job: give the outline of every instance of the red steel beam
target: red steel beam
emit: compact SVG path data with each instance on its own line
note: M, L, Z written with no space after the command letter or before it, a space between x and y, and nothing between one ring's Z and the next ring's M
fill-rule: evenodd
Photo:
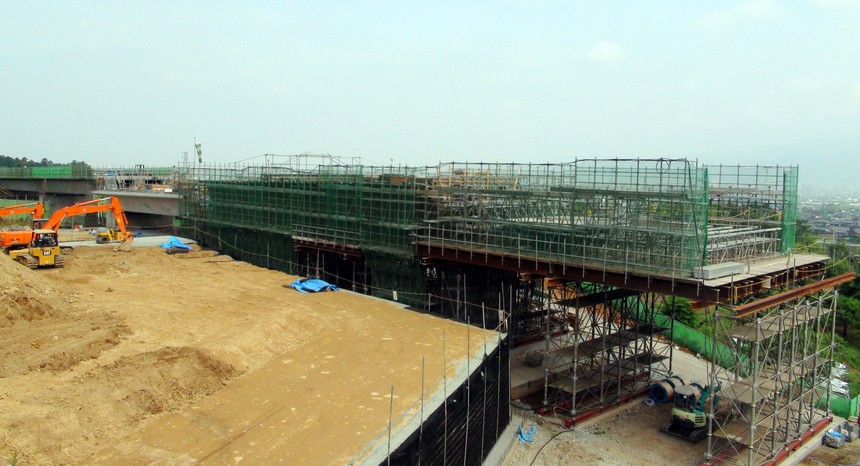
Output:
M692 279L676 279L655 275L639 275L629 271L605 269L581 264L566 264L538 257L521 257L504 253L485 250L471 250L455 246L436 244L428 242L415 242L416 248L425 265L436 262L460 264L464 263L505 270L536 276L604 284L637 291L658 293L688 298L698 302L697 307L720 303L731 303L740 298L754 294L764 288L764 281L757 277L734 283L710 287L699 281ZM796 268L787 269L771 275L770 286L781 286L793 280L822 275L824 271L823 261Z
M719 289L706 287L692 280L674 280L670 277L637 275L626 271L597 268L581 264L565 264L534 257L518 257L513 255L483 250L467 250L456 247L438 245L417 241L416 246L419 254L426 264L435 261L450 263L464 263L505 270L542 277L562 278L568 280L604 284L632 290L647 292L655 292L711 302L722 302L728 299L728 292L722 297Z
M801 297L820 291L827 289L831 289L841 284L854 280L855 276L854 272L848 272L843 274L799 287L743 305L733 308L734 318L739 318L746 317L766 309L772 308Z

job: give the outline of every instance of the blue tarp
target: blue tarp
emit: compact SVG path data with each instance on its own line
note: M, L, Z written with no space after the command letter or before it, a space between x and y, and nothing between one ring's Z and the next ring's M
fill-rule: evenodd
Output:
M299 278L289 286L302 293L328 291L336 291L340 289L336 286L319 279L303 279Z
M174 237L170 237L167 242L160 244L161 247L165 249L177 248L186 249L191 249L193 248L181 242L178 238Z
M536 428L532 425L528 431L523 431L522 427L518 427L517 432L517 437L520 444L529 443L534 442L534 435L536 432Z

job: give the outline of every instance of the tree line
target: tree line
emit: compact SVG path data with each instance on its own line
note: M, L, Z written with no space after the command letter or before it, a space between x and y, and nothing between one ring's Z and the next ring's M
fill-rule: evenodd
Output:
M0 155L0 167L9 167L16 168L35 167L57 165L47 158L43 158L39 161L35 160L31 160L26 157L19 158L2 155Z

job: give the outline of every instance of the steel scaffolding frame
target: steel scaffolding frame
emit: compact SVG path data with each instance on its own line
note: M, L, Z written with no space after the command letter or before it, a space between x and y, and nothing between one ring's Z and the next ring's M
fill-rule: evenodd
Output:
M797 210L798 172L796 167L764 166L729 166L717 165L707 167L708 171L710 198L707 255L705 263L711 264L729 261L743 262L772 256L792 250L795 246Z
M575 416L637 392L651 378L670 374L672 345L660 345L654 321L658 293L671 294L680 279L689 290L705 286L705 277L695 275L707 266L735 263L742 267L793 252L797 204L797 167L707 166L685 159L582 159L556 164L450 163L421 167L359 165L353 160L307 155L266 157L262 164L228 165L195 164L179 166L180 217L193 236L232 240L230 253L268 267L274 261L282 271L324 276L355 290L398 301L468 322L492 318L510 332L513 344L543 340L543 403ZM787 417L807 410L792 397L785 402Z
M552 298L547 307L547 326L544 362L545 374L543 400L545 406L551 406L575 418L593 409L604 407L643 390L652 380L670 375L669 363L672 355L672 345L656 345L655 335L659 330L655 326L656 295L633 292L619 288L578 282L556 282L548 286L546 294ZM552 315L565 326L564 331L553 335L549 326Z
M431 215L426 219L425 242L475 250L511 253L523 258L540 257L573 264L585 264L617 270L627 270L681 277L691 276L693 268L700 264L704 247L707 204L706 172L686 160L603 160L589 159L563 164L449 164L440 167L429 201Z
M712 361L710 365L709 385L721 389L716 393L720 401L711 404L708 414L710 421L706 459L709 463L753 465L774 461L789 450L791 444L813 429L815 425L829 416L830 385L837 292L831 288L752 315L739 315L730 309L715 307L710 315L716 337L731 348L734 361L733 367L723 367Z
M513 299L514 290L519 282L514 274L489 268L464 265L452 266L437 265L425 267L427 301L424 308L433 313L464 322L482 323L493 329L513 313L504 313L505 301ZM514 330L505 328L510 340L522 337Z
M564 330L564 325L550 309L543 288L543 278L535 278L528 276L518 281L516 285L511 285L508 289L508 301L511 306L507 309L511 319L511 326L512 342L516 345L526 342L544 339L546 335L551 335Z
M320 165L313 166L302 156L286 157L287 163L261 166L188 165L180 167L181 217L213 223L279 232L303 239L411 256L415 241L476 251L496 251L524 258L536 257L618 271L683 278L692 277L695 267L727 261L752 261L788 252L793 246L796 215L797 167L703 166L685 159L587 159L558 164L449 163L426 167L344 165L330 156L311 158Z

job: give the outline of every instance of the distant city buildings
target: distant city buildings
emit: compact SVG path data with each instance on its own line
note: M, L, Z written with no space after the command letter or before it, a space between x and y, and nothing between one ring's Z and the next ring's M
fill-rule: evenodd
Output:
M798 216L810 224L815 234L821 237L846 240L850 242L860 242L860 186L828 186L824 187L800 186Z

